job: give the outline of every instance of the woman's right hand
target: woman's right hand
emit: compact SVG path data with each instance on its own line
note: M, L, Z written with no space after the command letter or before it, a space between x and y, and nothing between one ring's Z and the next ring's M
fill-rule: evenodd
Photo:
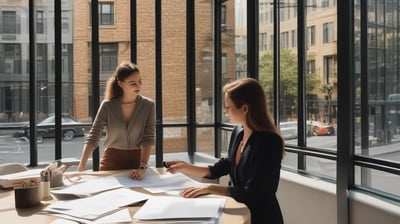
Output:
M169 161L165 162L167 166L167 170L166 171L171 173L174 174L179 172L184 173L189 169L191 165L183 161Z

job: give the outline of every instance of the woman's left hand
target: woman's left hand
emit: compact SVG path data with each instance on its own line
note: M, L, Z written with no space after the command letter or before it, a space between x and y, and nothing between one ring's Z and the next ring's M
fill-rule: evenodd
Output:
M209 190L209 185L202 185L204 186L190 187L185 189L181 191L181 195L186 198L193 198L198 197L202 195L205 195L210 193Z
M136 169L132 171L130 175L130 178L137 180L142 180L144 178L146 171L146 169Z

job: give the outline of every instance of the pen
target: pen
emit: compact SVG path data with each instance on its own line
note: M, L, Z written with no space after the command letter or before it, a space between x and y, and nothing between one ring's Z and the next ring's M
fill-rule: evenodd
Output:
M163 161L163 165L165 168L169 168L169 164L167 162Z

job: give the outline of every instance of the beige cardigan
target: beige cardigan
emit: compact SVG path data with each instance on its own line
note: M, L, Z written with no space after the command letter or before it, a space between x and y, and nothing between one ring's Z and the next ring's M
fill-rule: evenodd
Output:
M106 148L127 149L138 149L147 145L154 145L155 141L155 104L153 100L138 94L136 102L136 106L129 124L126 127L121 107L120 99L105 100L101 103L91 129L86 139L85 143L97 148L105 126L106 128L106 135L104 145Z

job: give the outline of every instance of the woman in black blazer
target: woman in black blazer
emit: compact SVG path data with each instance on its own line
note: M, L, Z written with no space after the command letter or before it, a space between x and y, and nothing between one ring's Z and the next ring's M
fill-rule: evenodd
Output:
M224 195L232 197L237 201L246 204L251 213L251 223L279 224L283 223L282 213L276 195L280 176L281 162L284 152L284 143L282 138L271 117L268 112L266 97L263 89L257 80L250 78L243 78L235 81L224 86L225 100L225 111L230 118L232 123L239 124L233 130L230 140L228 153L228 157L220 159L217 163L208 167L195 166L191 164L181 161L170 161L166 163L168 167L167 171L173 173L179 172L198 177L203 177L215 179L225 175L230 175L232 186L225 186L213 184L188 188L182 191L182 196L187 198L196 197L207 194L213 194Z

